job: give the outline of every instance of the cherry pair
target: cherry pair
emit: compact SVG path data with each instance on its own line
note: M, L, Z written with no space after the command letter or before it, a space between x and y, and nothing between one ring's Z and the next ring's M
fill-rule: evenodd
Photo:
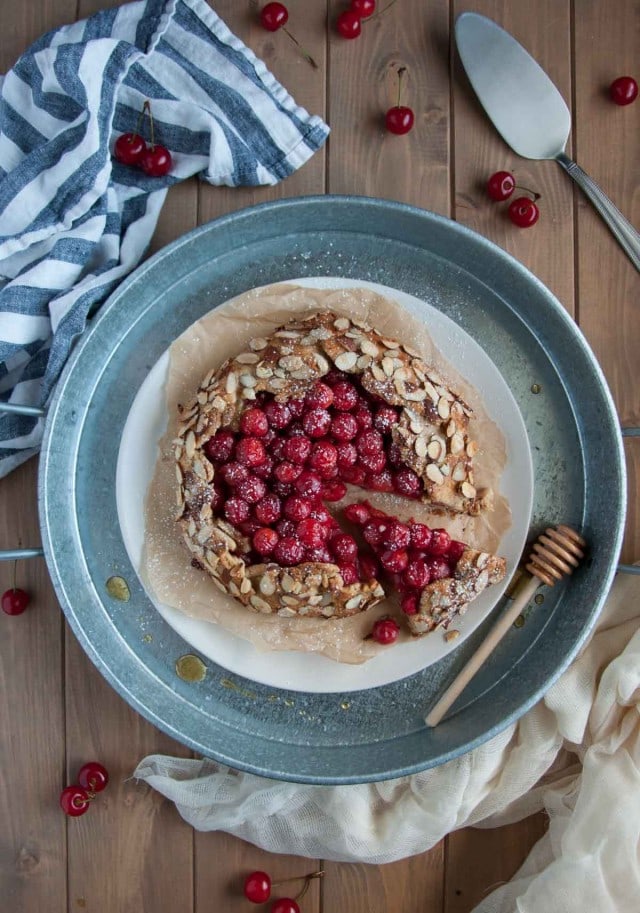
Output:
M518 188L532 194L533 199L526 196L520 196L512 200L508 208L508 215L513 224L521 228L531 227L537 222L540 214L536 201L540 199L540 195L525 188ZM513 194L517 187L513 174L506 171L498 171L491 176L487 183L487 192L491 199L499 202L507 200Z
M149 101L145 101L138 123L136 131L123 134L117 140L114 147L114 157L122 164L138 167L148 175L154 177L164 176L171 170L173 163L171 154L165 147L155 142L153 118ZM150 126L150 145L146 143L140 132L141 123L146 113L148 114Z
M91 801L95 798L96 794L104 790L109 782L109 776L105 767L97 762L88 762L79 769L77 783L64 788L60 796L60 805L65 814L71 817L77 817L83 815L88 809Z
M305 876L288 878L274 883L269 875L263 871L254 871L245 878L244 885L244 896L254 904L263 904L270 900L272 889L282 884L304 879L304 886L295 899L286 897L275 900L270 908L270 913L300 913L300 908L297 902L306 894L313 879L322 877L324 873L323 869Z
M375 0L351 0L349 8L340 14L336 21L336 28L341 37L349 40L357 38L361 34L362 20L371 17L375 11L376 5Z

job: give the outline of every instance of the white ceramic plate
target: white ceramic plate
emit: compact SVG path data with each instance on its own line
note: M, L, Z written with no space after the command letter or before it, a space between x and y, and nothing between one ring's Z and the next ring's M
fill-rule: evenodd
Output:
M149 597L167 623L197 651L236 674L272 687L309 692L349 692L381 686L414 674L451 652L483 621L502 596L522 554L529 527L533 496L533 470L526 429L518 407L502 376L481 347L455 323L432 306L408 294L375 283L341 278L320 277L286 280L292 284L323 288L365 287L394 300L414 316L428 321L430 335L444 356L453 351L464 354L464 377L478 390L488 412L504 434L507 447L507 461L500 487L511 507L514 522L501 541L499 553L507 559L507 573L503 581L485 591L473 602L465 616L455 622L461 636L450 644L438 633L398 645L360 665L345 665L320 655L295 652L259 652L252 644L211 623L192 618ZM124 543L134 568L139 573L144 536L144 498L157 458L157 445L165 431L167 420L163 391L169 360L168 349L154 366L140 388L131 407L122 435L118 458L116 482L117 509Z

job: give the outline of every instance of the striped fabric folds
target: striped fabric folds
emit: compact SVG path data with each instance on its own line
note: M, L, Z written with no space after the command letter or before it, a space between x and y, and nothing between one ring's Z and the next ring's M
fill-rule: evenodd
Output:
M215 185L272 185L295 171L324 143L329 130L322 120L300 108L257 58L225 25L203 0L145 0L107 11L47 34L28 49L0 82L0 401L45 407L73 344L95 310L141 258L151 238L169 186L196 173ZM112 145L119 134L134 130L145 99L150 99L159 142L171 149L175 164L170 175L155 179L111 160ZM0 412L0 477L37 452L42 436L42 420Z

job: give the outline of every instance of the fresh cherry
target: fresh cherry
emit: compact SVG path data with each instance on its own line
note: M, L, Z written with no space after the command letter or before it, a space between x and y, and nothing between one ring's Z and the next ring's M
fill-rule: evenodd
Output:
M609 92L611 100L616 104L621 106L625 106L634 102L638 95L638 85L635 79L629 76L623 76L614 80L609 87Z
M90 803L90 797L87 790L78 785L72 785L64 788L61 793L60 798L60 805L65 814L71 817L77 817L85 814L89 807Z
M28 593L18 587L13 587L2 594L1 600L2 610L8 615L15 616L23 613L30 601L30 597Z
M406 106L397 105L388 110L385 116L385 125L387 130L396 135L406 135L413 127L415 118L412 109Z
M498 171L491 176L487 183L487 192L490 198L496 201L504 201L510 197L514 191L516 186L514 177L510 172L504 171Z
M89 793L98 793L104 790L108 784L109 780L109 776L108 772L104 766L98 762L93 761L87 763L81 767L78 773L78 784Z
M129 132L121 135L115 142L114 151L114 156L119 163L130 166L139 164L142 156L147 148L145 140L137 133L133 132Z
M288 898L281 898L273 903L270 908L270 913L300 913L300 907L294 899Z
M399 626L394 619L388 617L384 617L377 620L374 624L370 636L378 643L384 645L390 645L396 641L399 633Z
M406 106L400 104L403 78L407 68L402 67L398 71L398 93L396 105L387 111L385 117L385 124L388 131L396 135L406 135L413 127L415 118L412 109Z
M352 10L348 10L341 13L336 20L336 27L339 34L346 39L354 39L360 36L361 32L361 16L356 12Z
M375 0L351 0L350 7L351 11L358 15L362 19L367 18L375 12L376 5Z
M272 882L270 877L266 872L260 871L254 871L247 876L244 882L244 896L253 903L258 904L262 904L269 900L271 894ZM279 4L269 4L278 6Z
M270 2L263 7L260 12L260 20L263 27L269 31L276 31L286 25L289 15L286 5L279 2Z
M139 164L142 170L148 175L154 177L164 176L171 170L173 163L172 157L169 151L163 145L155 144L145 149L139 160Z
M521 228L525 228L533 226L538 220L540 214L539 209L535 202L527 197L518 197L511 202L508 208L509 217L513 224Z

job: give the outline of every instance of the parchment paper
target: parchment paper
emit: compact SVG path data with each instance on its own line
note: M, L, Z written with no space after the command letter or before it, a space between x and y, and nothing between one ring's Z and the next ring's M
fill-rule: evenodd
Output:
M400 613L396 596L365 612L347 619L285 618L251 613L232 598L220 592L207 574L193 566L174 517L176 484L171 443L176 434L178 403L188 403L206 373L246 347L250 337L267 336L293 316L325 309L364 321L393 338L409 343L475 411L468 433L481 447L475 458L475 483L478 488L489 487L494 491L494 510L476 518L436 516L426 506L391 495L352 489L338 508L364 497L383 510L403 519L412 517L433 527L445 527L453 537L488 551L498 551L500 539L512 523L509 505L499 491L500 477L507 458L503 434L488 415L478 395L436 349L424 324L411 317L399 304L368 289L321 290L289 285L275 285L252 290L215 309L188 328L171 346L169 370L164 392L169 419L166 432L159 444L159 455L147 495L145 511L145 538L140 575L152 597L191 616L213 622L250 641L258 650L293 650L320 653L340 662L362 663L385 648L364 637L380 615ZM399 643L412 639L402 628ZM443 637L441 631L426 636Z

